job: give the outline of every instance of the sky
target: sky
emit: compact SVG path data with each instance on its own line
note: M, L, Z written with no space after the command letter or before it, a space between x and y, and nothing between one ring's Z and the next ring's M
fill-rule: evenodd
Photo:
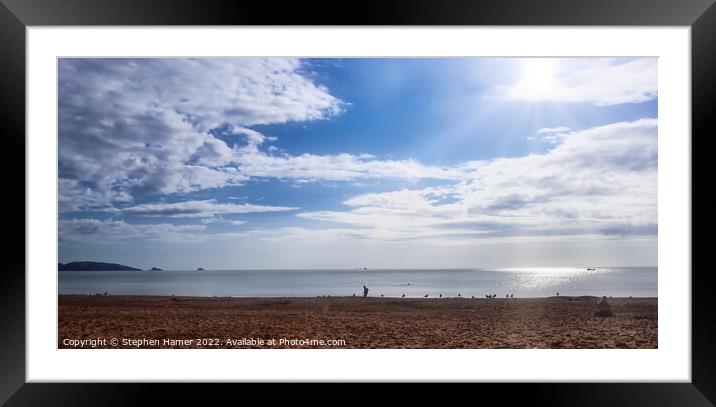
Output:
M318 59L314 58L100 59L59 59L59 261L104 261L144 268L184 269L419 268L634 266L657 265L657 60L653 58L384 58Z

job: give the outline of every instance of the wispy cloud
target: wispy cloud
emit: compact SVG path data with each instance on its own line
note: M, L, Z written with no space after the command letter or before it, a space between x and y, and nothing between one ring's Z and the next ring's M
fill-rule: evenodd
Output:
M567 127L557 127L553 128L542 128L536 131L539 136L540 136L540 140L544 142L552 144L556 144L562 141L567 135L567 133L570 129ZM527 139L532 141L533 137L532 136L528 136Z
M561 127L547 128L541 128L537 130L538 135L539 134L546 134L563 133L569 131L570 129L569 127L559 126Z
M185 242L187 243L204 241L206 237L204 225L178 225L165 223L159 224L129 224L122 220L101 220L90 218L59 220L59 236L61 242L70 242L115 243L125 241L139 241L146 240L177 243Z
M261 205L243 204L219 203L213 199L208 200L196 200L172 203L156 203L142 204L128 207L107 209L108 212L117 212L130 215L183 218L206 218L229 214L240 214L264 212L272 212L296 210L296 207L271 206Z
M308 181L348 181L360 179L406 179L410 180L431 179L456 180L462 177L460 170L444 166L429 166L422 164L416 160L383 160L364 154L352 154L344 153L333 155L323 155L305 154L298 156L272 154L259 150L258 145L250 144L245 147L236 149L235 163L239 172L246 177L267 177Z
M380 240L421 239L435 239L471 241L490 238L544 236L654 236L657 230L657 122L654 118L630 122L617 123L567 134L561 143L545 154L465 163L460 166L466 177L458 183L442 187L364 194L343 201L349 209L344 211L317 211L298 213L299 217L322 221L356 229L357 236Z

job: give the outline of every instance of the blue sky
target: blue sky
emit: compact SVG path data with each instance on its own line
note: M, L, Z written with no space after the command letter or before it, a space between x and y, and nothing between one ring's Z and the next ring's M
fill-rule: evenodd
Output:
M657 59L444 58L440 59L243 59L61 59L59 66L59 153L60 261L97 260L147 267L158 265L165 268L460 267L623 265L656 265L657 238Z

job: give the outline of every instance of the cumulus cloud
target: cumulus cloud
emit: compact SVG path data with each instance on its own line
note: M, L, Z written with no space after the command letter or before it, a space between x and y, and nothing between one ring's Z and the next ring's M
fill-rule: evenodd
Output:
M561 102L588 103L596 105L611 105L627 103L640 103L655 99L657 95L657 58L615 59L607 58L589 59L559 60L536 58L524 59L521 76L515 83L497 85L493 97L504 100L540 102L544 101Z
M443 187L364 194L353 197L343 202L350 209L343 211L316 211L300 213L299 217L327 222L355 229L357 236L378 240L430 239L472 241L491 238L577 235L607 238L621 236L655 236L657 232L657 120L644 119L639 121L618 123L565 134L561 143L545 154L535 154L523 157L469 162L458 167L466 175L462 181Z
M657 232L657 119L643 119L632 122L622 122L564 134L560 143L547 152L520 157L468 162L443 169L455 180L450 184L435 187L360 194L344 200L345 210L308 211L296 214L299 218L326 223L324 228L286 227L271 229L254 229L236 233L204 234L201 229L173 230L170 225L140 225L135 228L120 221L72 220L73 228L63 227L76 239L90 236L77 230L96 230L108 226L108 242L127 236L140 236L188 241L205 239L254 238L279 241L301 239L310 240L353 239L369 241L420 241L428 243L445 244L542 239L552 240L581 238L596 239L654 237ZM136 205L114 210L126 214L150 216L209 218L230 214L266 211L284 211L296 208L227 203L206 200L175 203L159 203ZM239 220L230 222L237 225L244 223Z
M211 200L196 200L172 203L151 203L125 207L108 209L109 212L119 212L130 215L161 217L186 218L209 218L221 215L230 214L240 214L264 212L288 211L299 209L294 207L270 206L263 205L243 204L219 203L212 198Z
M424 165L414 160L382 160L366 154L304 155L293 156L282 153L270 144L274 139L245 126L323 119L339 114L345 103L303 75L301 61L293 59L64 59L60 60L59 149L60 211L101 210L132 202L136 196L155 197L239 185L255 177L269 177L302 181L345 181L370 178L458 180L462 177L460 171L452 168ZM146 211L146 205L134 209Z
M87 208L107 206L113 202L129 202L136 195L163 195L240 184L248 178L231 164L235 152L223 141L208 131L224 124L231 125L248 138L260 137L242 126L324 119L340 113L344 104L325 89L301 74L302 61L287 58L239 59L61 59L59 63L59 139L60 210L65 212Z
M271 144L275 139L249 126L328 119L341 113L346 104L304 73L304 63L296 59L61 59L59 65L59 212L90 210L119 215L199 219L202 225L129 224L122 220L60 219L60 236L63 241L119 241L134 239L184 242L247 236L269 239L319 239L416 240L443 242L473 242L477 239L583 236L652 236L656 234L657 139L655 118L614 124L576 132L564 127L540 128L535 135L551 145L547 153L442 166L426 165L411 159L385 159L365 154L289 155ZM316 229L298 227L209 234L205 225L222 220L222 215L297 210L293 207L224 203L212 199L165 203L164 196L238 185L262 177L308 182L378 179L437 180L450 182L445 186L357 195L344 200L345 210L303 212L296 215L303 219L324 222L329 227ZM538 70L511 85L497 86L494 97L511 100L582 102L600 105L642 102L656 98L656 59L569 61ZM241 226L243 220L223 222ZM136 204L135 197L142 197L146 203Z

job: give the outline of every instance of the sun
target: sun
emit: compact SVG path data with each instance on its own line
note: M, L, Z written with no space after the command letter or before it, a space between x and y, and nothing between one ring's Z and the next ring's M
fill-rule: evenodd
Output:
M527 58L522 61L521 76L517 88L524 98L532 100L550 100L554 94L556 87L556 65L554 60L549 58Z

